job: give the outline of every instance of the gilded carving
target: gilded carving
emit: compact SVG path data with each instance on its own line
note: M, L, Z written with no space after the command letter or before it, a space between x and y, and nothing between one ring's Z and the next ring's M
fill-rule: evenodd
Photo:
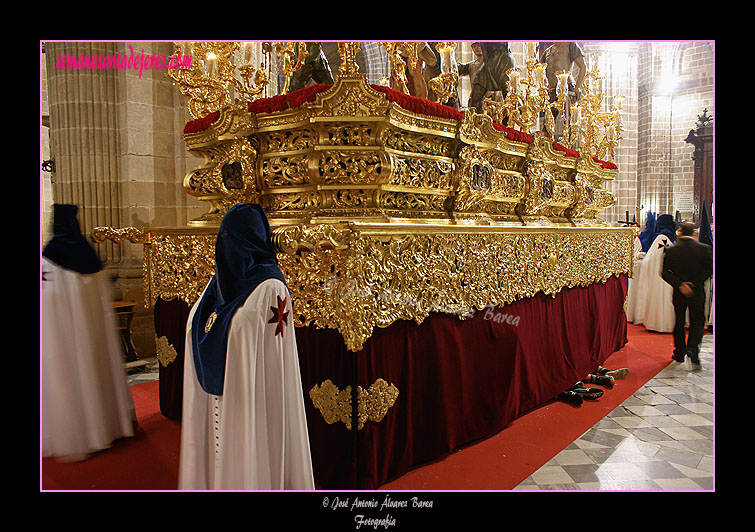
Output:
M426 134L421 134L397 130L393 128L384 130L382 141L385 148L405 152L416 153L441 157L452 157L453 139Z
M527 230L498 228L489 232L433 231L407 235L400 231L365 234L351 228L340 240L345 249L338 250L316 247L297 253L279 254L279 263L291 286L295 287L298 295L292 295L296 323L336 329L341 332L349 349L357 351L370 336L374 326L386 327L398 319L412 319L420 323L432 312L445 312L465 316L490 304L500 306L521 298L531 297L540 291L553 295L565 287L585 286L632 270L632 231L568 228L548 230ZM340 230L332 228L333 235Z
M453 163L444 159L430 159L415 157L400 157L391 153L390 157L391 167L391 173L388 183L392 185L398 185L417 188L437 188L443 190L450 190L454 167Z
M338 422L343 422L347 429L351 431L352 425L352 419L351 386L347 386L344 390L340 390L328 379L318 386L316 383L309 393L314 406L322 415L327 424L332 424Z
M157 359L162 366L166 367L172 363L177 357L177 353L174 347L168 340L166 336L161 336L159 337L155 336L156 344L156 355Z
M387 382L383 378L378 378L367 390L358 385L357 390L358 401L357 424L358 430L362 430L367 421L378 423L382 421L388 411L394 404L399 394L399 390L394 385Z
M292 129L294 130L273 131L265 132L259 134L260 142L264 153L275 152L298 151L307 150L315 146L317 142L317 138L315 132L310 129Z
M374 183L378 180L382 165L382 158L379 152L372 151L326 151L319 156L319 175L326 184L363 184Z
M338 146L365 146L373 144L373 134L374 126L370 124L335 123L337 124L328 124L325 129L326 138L325 142L329 145Z
M295 186L308 183L309 179L308 171L309 167L309 159L306 153L302 155L297 155L265 157L260 161L260 178L263 187L268 188L287 186Z

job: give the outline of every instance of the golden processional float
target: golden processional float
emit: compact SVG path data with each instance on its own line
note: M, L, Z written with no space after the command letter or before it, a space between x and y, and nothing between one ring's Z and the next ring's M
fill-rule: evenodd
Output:
M169 71L184 96L193 119L185 125L184 138L188 151L204 158L204 163L184 176L185 192L208 204L207 212L184 227L96 228L94 239L143 243L146 305L162 300L181 300L191 308L214 273L214 244L219 223L230 207L241 202L260 202L268 216L278 259L292 297L294 323L297 327L336 330L347 351L358 355L375 331L405 319L421 324L432 313L444 313L465 320L476 311L502 306L543 293L556 297L562 289L604 283L613 276L632 275L634 229L611 226L597 216L616 201L603 184L617 177L616 165L608 161L621 135L621 106L605 112L598 69L588 71L587 90L563 127L563 141L554 142L552 106L563 112L567 103L566 73L560 73L556 102L549 102L544 67L531 56L522 68L508 71L508 93L503 102L486 101L483 115L469 108L459 109L408 94L404 67L417 61L418 43L380 43L389 54L394 87L369 84L355 62L360 42L338 42L341 61L332 84L316 84L288 92L291 78L307 62L307 43L260 43L210 42L176 44L176 52L194 56L191 69ZM302 379L306 395L328 425L313 427L314 416L309 417L313 454L322 479L324 468L347 467L343 458L327 458L339 436L320 432L339 425L362 432L368 421L378 425L400 396L413 393L375 374L359 385L313 375ZM456 92L455 43L438 43L441 74L427 83L442 102ZM264 97L272 53L280 59L283 90L279 95ZM337 486L375 487L380 480L332 481ZM355 438L343 436L339 453L347 453ZM383 442L358 445L391 447L391 435ZM330 355L334 365L349 360ZM533 131L541 116L544 131Z
M342 62L331 87L319 85L270 98L260 98L268 79L263 65L250 64L249 43L193 43L194 68L170 71L187 100L193 120L186 125L184 139L188 150L206 161L183 178L186 193L208 203L209 211L183 228L96 228L93 238L144 244L144 274L147 305L161 297L194 303L213 274L215 233L225 212L237 202L260 202L268 216L279 260L291 291L296 325L337 329L351 351L359 350L377 325L384 328L400 318L420 322L433 310L464 316L487 305L500 306L538 293L554 294L565 287L582 286L632 271L633 229L612 227L597 216L616 202L613 194L602 186L617 175L616 165L602 160L621 138L620 102L612 112L601 112L603 96L597 67L587 73L589 90L568 128L572 142L556 143L540 132L530 133L544 114L546 130L553 132L552 105L564 110L567 72L560 75L557 102L549 103L543 64L527 59L523 75L518 68L509 72L509 89L505 102L486 101L485 115L464 107L461 111L407 95L401 68L393 68L401 91L368 84L354 60L360 43L338 43ZM455 87L453 43L439 43L442 71L429 85L447 96ZM302 65L304 43L265 43L282 56L286 80ZM391 61L407 61L394 51ZM233 59L243 57L240 68ZM188 53L180 44L175 51Z

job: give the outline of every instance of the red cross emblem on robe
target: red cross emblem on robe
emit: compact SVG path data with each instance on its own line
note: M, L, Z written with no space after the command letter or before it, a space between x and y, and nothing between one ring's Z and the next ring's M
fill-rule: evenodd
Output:
M270 308L272 312L272 316L268 322L269 323L276 323L275 335L281 334L282 336L284 326L287 325L287 318L288 312L285 310L287 298L283 298L282 301L279 295L277 298L278 308L271 306Z

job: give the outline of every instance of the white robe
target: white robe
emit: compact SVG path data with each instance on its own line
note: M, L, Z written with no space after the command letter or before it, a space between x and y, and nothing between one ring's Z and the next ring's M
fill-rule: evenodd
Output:
M662 272L665 247L674 244L666 235L660 234L654 240L644 258L640 276L640 285L642 293L638 295L638 315L636 323L642 323L646 329L657 332L668 333L673 331L675 320L675 316L672 299L673 293L673 287L664 281L661 276Z
M42 453L44 457L56 456L73 460L85 458L88 454L110 447L117 438L134 436L135 411L123 364L122 347L117 335L116 324L105 272L83 274L63 268L43 257L42 262L42 367Z
M315 489L295 333L292 321L291 298L284 284L280 280L270 279L260 284L233 316L229 330L223 396L210 395L202 389L196 376L191 337L191 325L197 306L193 307L188 318L186 339L179 480L179 490L306 490ZM271 307L277 307L277 297L286 298L288 321L282 334L275 334L277 325L268 322L272 316Z
M639 299L638 294L643 292L639 281L644 254L642 250L642 244L639 238L635 236L634 243L634 254L633 277L628 280L627 311L627 320L632 323L641 321L638 309L638 303Z

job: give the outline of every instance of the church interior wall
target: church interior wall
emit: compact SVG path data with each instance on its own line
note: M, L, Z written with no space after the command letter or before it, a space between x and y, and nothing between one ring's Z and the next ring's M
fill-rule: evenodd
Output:
M203 162L186 151L182 138L183 125L190 119L184 98L162 70L101 71L55 70L57 53L75 55L97 51L128 53L129 47L147 54L170 55L174 46L169 42L69 43L47 42L41 66L41 158L55 160L55 173L41 171L40 202L42 246L51 236L51 207L53 202L72 202L80 205L82 231L87 235L94 226L105 225L116 227L181 226L207 211L207 206L183 191L183 176ZM614 43L578 42L585 53L600 52L599 66L606 79L606 100L612 104L614 95L624 95L623 133L614 159L619 169L618 177L605 186L615 194L617 202L600 217L613 224L624 218L627 211L642 224L645 209L674 214L675 196L693 193L694 179L693 147L684 140L704 108L714 117L713 43L707 42L620 42ZM139 302L132 327L136 349L141 358L155 355L152 309L145 306L142 284L142 246L126 242L119 244L109 242L94 245L114 279L114 295ZM465 62L473 59L470 42L460 42L457 60ZM523 65L524 43L510 43L517 65ZM468 101L469 82L463 78L460 84L461 102ZM663 83L671 78L676 84L669 92ZM682 219L692 214L681 212Z

